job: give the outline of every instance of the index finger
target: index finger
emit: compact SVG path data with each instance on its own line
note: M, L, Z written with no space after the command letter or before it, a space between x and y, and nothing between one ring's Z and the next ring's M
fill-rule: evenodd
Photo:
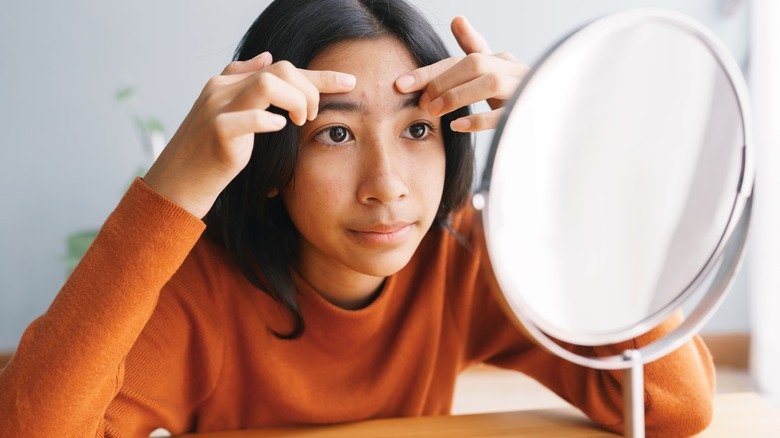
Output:
M395 84L399 91L403 93L408 93L421 90L427 86L431 80L448 70L462 59L462 57L451 57L442 60L430 65L418 68L397 78Z
M315 70L297 69L322 93L338 93L347 92L353 89L356 83L356 77L352 74L340 72L324 70Z
M321 93L336 93L347 92L354 88L356 81L356 77L351 74L333 71L315 70L307 70L298 68L297 70L318 89ZM256 73L256 70L251 72L240 73L218 76L220 83L225 84L232 84L237 83L250 76Z

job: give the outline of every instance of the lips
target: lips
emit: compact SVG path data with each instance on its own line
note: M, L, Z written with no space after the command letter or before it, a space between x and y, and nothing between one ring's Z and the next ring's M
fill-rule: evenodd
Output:
M369 233L392 233L397 231L411 224L410 222L399 222L401 221L387 224L382 223L374 224L368 226L362 227L357 227L354 231L358 232Z
M400 244L410 235L414 222L393 222L391 223L378 223L365 226L360 226L355 229L348 229L349 233L360 242L375 245L383 245Z

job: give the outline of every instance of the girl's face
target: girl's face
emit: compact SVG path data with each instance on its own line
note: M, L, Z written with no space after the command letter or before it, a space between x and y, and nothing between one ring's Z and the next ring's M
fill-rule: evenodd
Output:
M351 40L335 44L326 49L311 62L308 69L341 71L356 75L357 82L353 91L341 94L321 94L318 117L300 128L301 142L293 182L282 194L292 220L301 235L299 270L311 283L313 278L327 278L326 284L346 286L351 282L366 284L366 277L381 279L400 270L409 260L434 219L439 206L444 183L445 157L440 121L417 106L418 93L402 94L394 86L394 80L417 67L407 48L397 39L388 37L370 40Z

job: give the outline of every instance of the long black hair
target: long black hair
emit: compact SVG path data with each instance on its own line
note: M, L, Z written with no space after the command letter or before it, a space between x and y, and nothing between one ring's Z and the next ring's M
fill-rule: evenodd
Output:
M291 182L296 162L299 141L297 127L289 122L280 132L256 134L252 155L248 164L222 192L204 219L210 237L225 247L250 282L283 306L292 319L292 329L287 333L273 333L280 338L296 339L304 332L304 320L297 302L292 279L292 265L298 254L299 244L298 232L289 217L281 196L267 196L282 191ZM443 42L421 13L404 0L276 0L271 3L254 22L244 36L235 53L234 60L247 60L267 50L277 60L287 60L297 67L306 68L314 57L331 44L347 39L364 38L396 37L407 47L418 66L427 66L450 56ZM449 127L450 121L469 114L468 108L464 107L441 117L446 160L444 188L434 226L447 229L449 213L463 203L468 196L473 176L474 158L470 135L452 131ZM288 116L285 112L272 107L271 111Z

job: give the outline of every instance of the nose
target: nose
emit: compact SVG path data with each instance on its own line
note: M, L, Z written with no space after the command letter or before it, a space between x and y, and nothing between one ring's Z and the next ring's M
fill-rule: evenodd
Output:
M409 187L403 176L405 176L402 153L398 146L391 142L373 141L371 145L367 145L362 148L361 161L364 176L361 181L357 194L360 202L366 204L389 204L405 198L409 196Z

